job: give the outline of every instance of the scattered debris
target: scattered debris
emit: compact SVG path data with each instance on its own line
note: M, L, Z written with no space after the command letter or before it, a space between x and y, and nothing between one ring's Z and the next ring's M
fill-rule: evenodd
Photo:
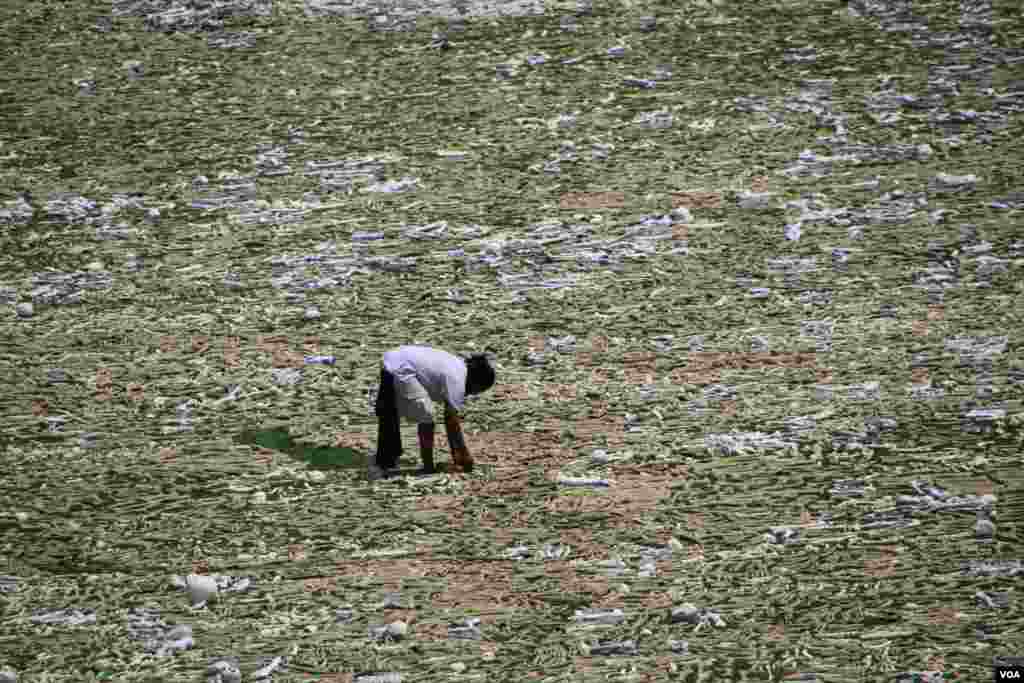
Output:
M992 609L1003 609L1008 607L1011 601L1011 594L1005 591L999 592L985 592L980 590L975 592L975 597L977 606Z
M34 612L30 619L33 623L45 625L56 625L75 626L92 625L97 622L97 616L95 610L85 609L86 610L73 609L38 610Z
M593 644L587 645L587 651L590 656L634 656L638 654L638 648L635 641L631 640L625 640L623 641L600 641Z
M858 498L863 497L874 491L874 487L871 484L863 480L835 480L829 492L833 495L839 497Z
M370 633L371 638L378 640L392 642L398 642L404 639L408 632L408 624L400 619L383 626L371 628Z
M689 603L684 603L683 605L671 609L669 616L670 623L686 623L695 625L697 630L711 626L718 627L725 627L726 623L719 613L713 610L706 608L699 608Z
M557 481L558 485L569 487L607 488L611 486L611 482L608 479L572 477L560 476Z
M589 609L576 610L573 618L576 623L586 626L602 626L619 624L626 620L625 614L619 609L587 608Z
M800 540L801 530L790 527L772 527L765 535L765 541L771 544L782 545L798 543Z
M481 620L475 617L471 617L455 624L449 625L448 630L448 637L453 639L476 640L481 640L483 636L480 628Z
M208 666L206 671L207 683L240 683L242 677L240 670L235 662L226 660L217 660Z
M194 647L193 632L190 626L181 624L172 626L165 623L157 610L146 608L130 609L127 616L129 633L133 639L141 641L145 652L159 656L168 656Z
M1013 577L1024 573L1024 563L1020 560L972 560L962 564L962 570L964 574L973 577Z
M254 680L263 680L269 678L277 671L284 670L284 658L280 656L276 656L271 659L265 665L254 671L251 675Z

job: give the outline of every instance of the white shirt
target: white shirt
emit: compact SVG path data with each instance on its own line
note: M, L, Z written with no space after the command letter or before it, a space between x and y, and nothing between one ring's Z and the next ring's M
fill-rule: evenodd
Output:
M465 388L467 376L467 365L462 359L448 352L430 347L407 345L385 352L383 356L383 365L386 370L395 376L397 381L414 375L433 401L446 403L457 412L462 412L465 400Z

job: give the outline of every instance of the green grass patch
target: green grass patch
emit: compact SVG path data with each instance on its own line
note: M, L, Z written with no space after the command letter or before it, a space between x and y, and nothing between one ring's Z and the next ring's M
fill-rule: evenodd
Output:
M239 442L282 452L315 468L322 469L347 468L361 468L367 465L367 454L348 447L326 446L315 446L296 442L284 428L258 430L247 430L238 437Z

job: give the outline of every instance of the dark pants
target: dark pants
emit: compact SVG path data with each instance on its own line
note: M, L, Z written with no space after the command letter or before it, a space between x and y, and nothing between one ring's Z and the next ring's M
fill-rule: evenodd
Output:
M387 469L396 467L402 454L400 426L395 393L394 378L391 373L382 368L381 373L380 386L375 405L375 412L378 418L378 434L377 449L375 460L377 466Z

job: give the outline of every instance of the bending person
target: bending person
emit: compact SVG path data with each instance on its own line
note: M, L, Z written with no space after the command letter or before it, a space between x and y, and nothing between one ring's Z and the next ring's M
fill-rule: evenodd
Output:
M396 467L403 452L399 426L400 417L417 424L418 438L423 472L434 473L433 447L435 430L433 413L435 401L444 404L445 427L455 469L470 472L473 468L473 460L464 441L461 420L466 396L481 393L491 388L495 381L494 369L484 354L474 354L466 360L442 350L421 346L402 346L384 353L379 390L375 407L379 425L377 449L370 471L372 479L387 475L386 471Z

